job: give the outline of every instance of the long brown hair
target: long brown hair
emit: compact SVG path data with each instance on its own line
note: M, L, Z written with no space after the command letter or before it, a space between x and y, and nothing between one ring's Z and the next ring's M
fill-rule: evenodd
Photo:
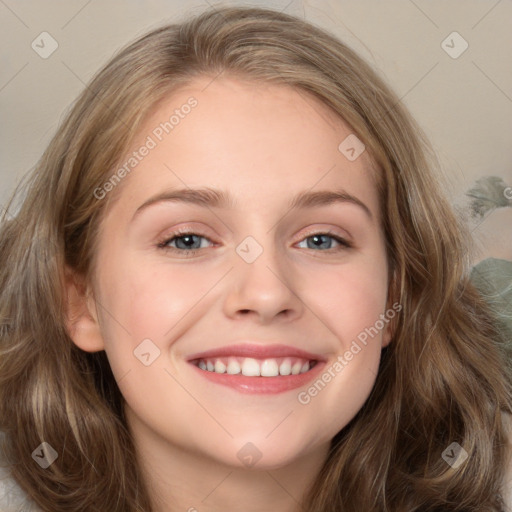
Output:
M0 427L7 435L3 448L17 482L43 510L150 512L151 500L137 464L135 451L123 413L123 401L104 352L86 353L74 345L65 327L65 266L88 280L93 276L99 224L113 194L101 201L93 192L112 175L145 118L157 102L198 75L215 77L223 73L269 83L285 84L315 96L345 120L375 160L390 271L390 303L397 300L403 307L391 344L383 350L379 372L371 395L352 421L336 435L324 467L301 505L309 512L448 511L501 511L500 486L506 463L504 413L512 413L511 380L504 340L493 312L469 281L468 235L442 195L434 171L436 162L427 140L397 97L356 53L329 34L295 17L262 8L225 7L212 9L182 22L157 28L124 48L95 76L75 102L23 188L24 194L16 217L2 220L0 239ZM45 470L34 463L31 453L44 441L57 450L58 458ZM454 441L469 454L469 461L455 470L447 464L441 454Z

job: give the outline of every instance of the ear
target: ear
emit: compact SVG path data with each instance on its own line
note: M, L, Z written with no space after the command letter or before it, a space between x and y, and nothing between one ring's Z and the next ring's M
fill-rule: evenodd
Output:
M397 328L399 316L402 309L402 306L398 299L401 295L399 288L400 287L397 272L393 271L389 282L388 291L388 297L385 314L388 321L384 330L382 340L382 348L387 347L393 339Z
M78 347L87 352L95 352L104 350L104 344L98 320L96 303L91 293L89 288L84 282L83 278L79 276L68 267L65 268L66 328L68 333L72 340Z
M393 323L391 319L388 324L386 326L383 335L382 339L381 348L385 348L386 347L391 343L393 336Z

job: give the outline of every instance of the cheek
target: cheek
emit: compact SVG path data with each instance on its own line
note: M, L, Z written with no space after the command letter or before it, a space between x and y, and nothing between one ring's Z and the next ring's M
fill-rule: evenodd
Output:
M166 264L152 265L136 258L111 258L117 265L111 264L102 273L102 295L105 308L101 308L102 328L107 356L114 375L125 397L134 397L141 393L153 397L155 389L166 389L170 392L171 379L166 371L181 354L173 345L207 314L212 305L212 287L221 279L226 269L197 267L184 264L181 269L176 265ZM173 392L181 394L177 385ZM144 362L150 363L145 367Z
M102 302L104 307L100 308L102 331L105 341L105 350L113 373L120 389L128 404L137 409L142 417L149 418L160 415L163 406L162 397L156 390L165 390L165 395L173 398L173 406L180 410L190 407L190 398L169 374L168 348L179 335L179 330L188 323L187 313L191 311L208 289L208 282L197 273L197 283L190 281L194 279L193 272L172 272L163 268L155 269L134 260L125 262L117 260L117 264L104 269L102 280Z
M118 381L129 372L142 370L141 358L137 359L140 350L145 349L141 354L150 353L151 360L155 360L148 369L160 365L163 358L159 357L165 350L164 341L172 338L174 326L179 323L193 303L198 292L190 282L186 283L182 273L176 272L171 279L160 270L132 259L117 258L113 256L108 264L103 267L100 277L101 289L100 297L101 307L99 307L101 329L105 344L105 349L114 374Z
M330 359L321 375L298 395L302 415L315 419L316 437L329 440L346 425L357 413L364 404L373 388L378 371L382 347L382 338L386 324L381 319L385 313L387 294L387 276L385 260L374 257L341 267L335 271L327 269L304 276L304 302L309 305L321 323L318 331L333 341L337 351Z
M192 317L196 318L210 300L212 284L219 280L215 275L222 277L224 270L217 268L200 268L185 264L180 268L165 265L151 266L134 258L125 260L113 258L118 263L105 269L102 276L104 305L107 312L106 324L108 340L122 340L121 343L109 344L111 353L118 348L129 355L144 339L150 339L161 349L179 336ZM290 285L304 304L304 314L309 317L311 322L320 321L319 333L330 338L336 337L341 351L366 328L374 325L384 311L387 295L387 277L385 259L376 253L358 257L344 265L315 264L298 271ZM127 351L127 343L131 350Z
M339 339L340 349L345 349L348 344L366 329L374 325L385 311L387 295L387 275L385 262L376 258L366 260L362 259L354 263L330 268L326 266L318 269L314 272L304 273L303 279L303 299L306 305L310 306L316 317L320 319L326 328Z
M114 320L114 329L124 331L121 338L131 337L134 343L138 343L145 338L154 338L157 343L169 335L169 331L177 324L206 291L209 283L202 272L187 272L176 269L172 271L164 266L157 268L152 267L146 263L133 261L118 264L112 272L106 273L103 282L103 296L112 313L109 324Z

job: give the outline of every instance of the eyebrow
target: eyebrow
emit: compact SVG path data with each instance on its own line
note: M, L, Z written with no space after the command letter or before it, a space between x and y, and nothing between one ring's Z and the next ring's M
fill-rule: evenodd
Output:
M224 191L208 187L202 188L186 188L164 191L150 198L137 208L132 218L132 221L144 210L153 205L163 202L180 202L208 208L235 208L238 204L231 195ZM288 205L289 210L304 208L309 208L337 203L347 203L359 206L367 215L370 219L374 219L372 213L368 207L359 199L343 190L332 191L326 190L319 191L307 191L299 193L293 197Z

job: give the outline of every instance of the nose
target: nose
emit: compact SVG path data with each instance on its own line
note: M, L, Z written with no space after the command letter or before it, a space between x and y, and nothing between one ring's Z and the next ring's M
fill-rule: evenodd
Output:
M298 284L292 268L288 265L283 256L278 255L276 250L267 244L260 255L254 261L249 262L235 252L234 257L234 269L229 274L231 280L227 283L228 291L224 305L225 314L232 319L238 319L252 316L258 322L262 324L269 324L277 318L281 321L289 321L302 315L304 305L297 293Z

